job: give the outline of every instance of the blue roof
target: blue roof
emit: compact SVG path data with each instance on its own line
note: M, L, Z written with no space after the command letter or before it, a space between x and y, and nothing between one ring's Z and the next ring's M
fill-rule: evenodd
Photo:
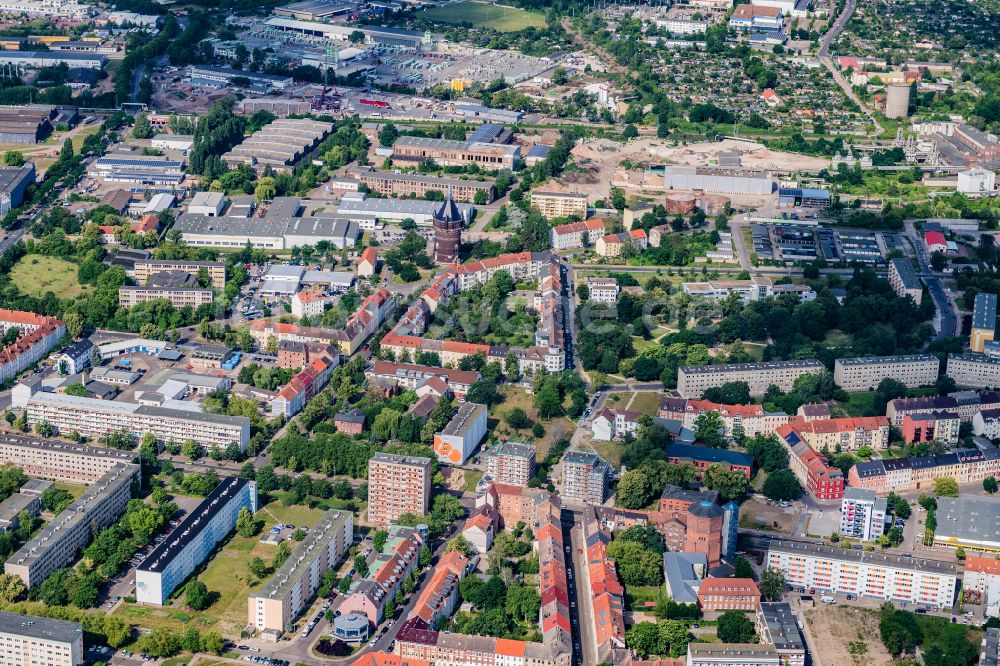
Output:
M779 197L793 197L811 199L830 199L830 190L814 188L779 188Z
M529 150L526 155L528 157L536 157L543 158L547 157L551 149L551 146L544 144L535 144Z
M753 467L753 458L745 453L723 449L718 449L682 443L671 443L665 447L665 452L668 458L676 458L701 461L711 463L724 463L730 465Z
M502 134L504 129L502 125L487 123L481 125L469 136L468 141L472 142L487 143L491 143L495 140Z

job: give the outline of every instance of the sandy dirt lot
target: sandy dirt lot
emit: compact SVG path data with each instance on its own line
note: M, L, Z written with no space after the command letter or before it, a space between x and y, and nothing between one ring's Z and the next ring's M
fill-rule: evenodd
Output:
M775 504L769 504L754 497L744 503L741 508L740 514L740 526L749 529L794 534L800 517L799 512L793 507L783 508Z
M838 605L817 604L816 608L803 608L802 613L812 638L814 661L818 666L889 666L894 662L879 639L878 614L877 610Z
M771 150L760 144L750 142L727 140L672 147L667 141L649 138L636 140L624 144L606 139L596 139L576 146L572 152L577 169L569 169L559 181L559 185L566 190L573 190L585 185L594 198L605 197L608 193L613 174L626 159L637 168L658 164L673 164L689 166L713 166L718 164L719 154L723 152L740 152L742 166L746 168L815 171L829 166L829 160Z

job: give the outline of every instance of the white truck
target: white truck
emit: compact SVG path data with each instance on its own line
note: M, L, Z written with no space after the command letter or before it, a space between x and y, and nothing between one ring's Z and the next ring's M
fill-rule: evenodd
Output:
M821 595L820 600L824 603L830 604L834 604L836 603L836 599L832 596L828 595Z

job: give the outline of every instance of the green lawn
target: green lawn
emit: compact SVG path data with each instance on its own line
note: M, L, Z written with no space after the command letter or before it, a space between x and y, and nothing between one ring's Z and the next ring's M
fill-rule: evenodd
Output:
M80 284L77 279L77 265L57 257L30 254L24 256L15 264L10 273L12 281L22 294L42 298L50 290L62 299L73 298L84 292L87 288Z
M149 628L164 627L182 631L189 624L201 628L212 627L228 638L238 638L240 630L247 625L247 598L250 592L260 588L269 577L258 580L249 573L248 564L253 557L259 557L269 564L277 547L259 542L261 535L277 523L316 526L324 511L299 505L287 506L277 501L273 501L257 513L257 518L265 522L262 533L248 539L236 534L215 554L197 578L205 584L211 594L217 595L211 605L204 611L192 611L186 607L182 594L175 592L175 598L162 608L153 608L124 603L115 613L130 622Z
M477 2L463 2L430 9L423 11L423 17L432 21L457 24L469 23L476 27L489 28L504 32L514 32L530 27L540 28L545 26L545 19L543 14L538 12L530 12L517 8Z
M657 392L637 392L631 403L630 410L640 412L645 415L654 416L658 415L662 395Z
M56 482L55 487L66 491L71 494L75 498L79 498L86 490L88 486L60 482Z

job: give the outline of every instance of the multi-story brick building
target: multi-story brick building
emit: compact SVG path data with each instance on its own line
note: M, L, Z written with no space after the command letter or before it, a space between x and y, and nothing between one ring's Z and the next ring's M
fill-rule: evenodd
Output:
M953 563L914 557L910 558L878 552L848 549L811 543L775 539L770 542L765 565L781 571L790 585L798 590L811 589L887 600L902 601L942 608L951 608L957 588L957 566Z
M485 192L486 204L492 203L496 195L495 180L489 179L479 181L413 173L402 173L375 170L370 167L355 167L348 169L348 174L373 191L388 197L413 197L422 199L427 192L435 191L444 194L450 190L455 201L473 203L478 192Z
M65 483L91 485L99 480L117 464L128 464L135 460L135 453L81 444L72 444L56 440L38 439L16 435L0 434L0 460L13 464L29 476L43 478Z
M906 415L901 428L904 440L909 443L936 441L946 444L954 444L958 443L961 422L956 412L936 411L935 412Z
M798 417L791 419L788 425L797 433L798 437L815 450L844 451L855 451L863 447L873 450L882 450L889 446L890 426L887 417L850 417L807 420ZM787 429L777 428L778 432L787 432Z
M841 512L840 535L868 541L875 540L882 536L886 529L887 505L885 498L879 498L873 491L860 488L847 487L844 492L841 505Z
M757 363L724 364L701 366L681 366L678 370L677 391L684 398L698 398L709 388L732 382L746 382L749 386L751 396L763 396L769 386L774 385L786 392L791 390L795 380L801 376L809 374L820 374L826 370L818 360L797 360Z
M540 191L532 191L530 195L530 204L538 208L545 220L575 216L582 218L587 217L588 205L588 196L584 193Z
M440 166L463 166L473 164L485 170L514 169L521 156L520 149L517 145L494 144L409 136L399 136L393 145L392 159L394 163L404 163L417 164L432 160Z
M445 621L451 616L460 600L459 585L472 565L468 557L458 551L450 551L440 558L429 579L422 589L414 607L409 617L418 617L429 626L436 626L441 621Z
M938 377L939 359L931 354L850 358L836 358L834 369L834 382L845 390L851 392L874 390L883 379L896 379L910 389L934 384Z
M930 413L937 411L957 411L962 418L962 413L959 408L958 400L952 396L924 396L912 398L900 398L889 401L886 410L886 415L892 426L901 427L906 415ZM964 420L971 421L974 411L970 411Z
M80 623L57 620L41 617L0 611L0 661L7 666L81 666L86 660L83 643L83 631Z
M167 300L176 308L190 307L196 309L202 305L212 303L214 295L211 289L175 287L127 286L121 286L119 290L119 306L129 308L142 303L155 300Z
M277 366L283 368L305 368L314 358L323 357L331 359L334 365L339 365L340 351L336 345L313 342L302 342L290 340L282 340L278 345Z
M375 526L384 527L397 521L400 515L407 513L418 515L425 515L429 508L431 485L431 460L425 457L405 456L382 453L377 453L370 459L368 471L369 495L369 521Z
M136 569L136 601L143 604L164 605L171 595L201 563L207 559L219 542L235 529L238 516L242 508L247 508L252 514L257 512L256 482L238 477L229 477L222 480L194 510L188 513L167 539L157 545Z
M133 496L133 485L138 481L140 474L140 465L116 463L113 467L30 540L5 561L4 570L6 574L18 576L29 586L39 585L51 574L73 562L79 550L89 544L95 533L115 521L124 511L128 502Z
M322 581L323 574L338 564L353 542L353 514L348 511L329 510L309 532L292 554L258 591L248 596L248 624L268 636L278 637L308 605Z
M536 455L535 447L528 443L508 441L491 448L482 454L486 464L486 475L498 484L520 487L526 487L528 483L535 473Z
M562 469L562 479L561 496L566 499L582 502L599 504L603 502L607 494L612 469L609 463L596 454L582 451L567 451L559 462Z
M796 425L788 424L777 429L778 440L789 450L789 466L803 488L816 499L841 499L844 491L844 477L840 470L831 466L827 458L812 448L798 431Z
M204 270L209 277L213 288L221 289L225 287L226 275L225 262L212 262L177 260L166 260L146 259L135 262L134 278L138 284L146 284L147 280L154 274L169 271L182 271L196 277Z
M498 512L503 526L512 527L521 522L527 525L532 525L541 521L544 517L554 515L557 519L561 510L560 498L543 489L494 483L490 483L479 495L476 500L477 506L489 505Z
M747 611L755 611L761 602L761 594L755 582L750 578L705 578L701 582L697 591L698 603L703 612L711 612L732 610Z
M890 261L889 268L889 280L892 287L897 296L904 298L909 295L918 306L921 302L923 290L920 281L908 259L904 258L894 258Z

